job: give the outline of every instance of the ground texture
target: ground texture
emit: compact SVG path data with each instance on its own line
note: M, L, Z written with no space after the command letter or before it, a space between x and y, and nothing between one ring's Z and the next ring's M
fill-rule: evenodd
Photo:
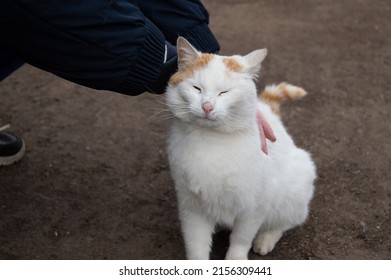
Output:
M258 48L266 47L269 51L258 86L285 81L305 87L309 94L305 99L283 106L283 119L298 145L310 151L318 167L318 178L310 215L306 224L285 234L272 253L264 257L249 253L250 259L391 259L391 60L391 5L388 0L362 1L301 0L281 1L225 1L209 0L204 2L210 12L212 28L221 44L223 54L244 54ZM146 94L136 97L92 90L73 84L29 66L25 66L0 84L0 126L11 122L13 132L23 136L27 146L26 156L16 165L0 169L0 259L184 259L185 254L177 216L175 193L168 169L165 142L168 122L157 119L149 120L158 108L165 108L160 102L162 98ZM215 235L212 258L223 259L228 245L228 232Z

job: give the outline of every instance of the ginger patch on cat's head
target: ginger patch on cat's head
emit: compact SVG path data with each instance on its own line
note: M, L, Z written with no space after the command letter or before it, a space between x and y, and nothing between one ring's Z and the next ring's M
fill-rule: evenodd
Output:
M235 72L239 72L239 73L243 71L243 66L234 58L230 57L226 57L222 59L226 67L229 71Z
M195 74L195 72L207 66L209 63L214 57L214 55L212 54L206 53L202 53L199 58L195 60L187 62L182 70L180 70L177 72L170 78L169 83L173 85L176 85L185 80L189 78Z

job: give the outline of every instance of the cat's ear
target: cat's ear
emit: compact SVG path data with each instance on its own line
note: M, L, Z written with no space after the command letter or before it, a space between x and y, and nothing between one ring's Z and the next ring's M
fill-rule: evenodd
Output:
M187 62L196 60L197 59L201 56L201 53L194 48L184 37L179 37L177 41L178 64L178 69L181 70Z
M246 71L253 75L257 75L259 72L261 68L261 62L263 61L267 54L267 49L260 49L252 52L245 56L244 55L244 59L246 63Z

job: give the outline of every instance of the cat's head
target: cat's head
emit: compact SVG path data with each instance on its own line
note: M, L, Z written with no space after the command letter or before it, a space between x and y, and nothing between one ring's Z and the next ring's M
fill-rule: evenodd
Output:
M254 81L260 70L262 61L265 57L267 53L266 49L257 50L245 56L234 55L229 57L212 54L206 54L198 51L184 38L180 37L177 42L178 60L178 72L171 77L166 93L166 101L169 108L175 116L185 122L222 131L232 131L241 130L255 119L256 105L256 89Z

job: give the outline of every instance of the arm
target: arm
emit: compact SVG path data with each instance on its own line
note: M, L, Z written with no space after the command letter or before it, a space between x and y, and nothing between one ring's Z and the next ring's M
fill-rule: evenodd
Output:
M163 71L172 73L176 68L163 69L167 45L165 36L153 22L147 18L136 3L144 3L144 1L127 1L123 0L111 1L98 0L82 1L24 0L3 0L0 11L0 34L2 47L15 54L25 61L37 67L79 84L96 89L102 89L114 91L126 94L137 95L152 88L159 92L164 88L168 78L160 76Z
M150 86L151 92L164 92L165 88L170 77L177 69L177 53L174 47L176 45L178 36L183 36L193 44L199 51L209 53L215 53L219 51L220 47L216 39L208 26L209 20L209 15L207 11L200 1L196 0L145 0L137 2L144 15L150 19L159 29L163 34L168 42L167 43L168 50L167 55L167 60L162 69L158 82Z
M167 40L173 45L175 46L178 36L183 36L198 50L202 52L212 53L216 53L220 50L220 46L208 26L209 22L209 15L202 3L198 0L167 0L163 1L159 0L145 0L137 2L141 10L162 32Z

